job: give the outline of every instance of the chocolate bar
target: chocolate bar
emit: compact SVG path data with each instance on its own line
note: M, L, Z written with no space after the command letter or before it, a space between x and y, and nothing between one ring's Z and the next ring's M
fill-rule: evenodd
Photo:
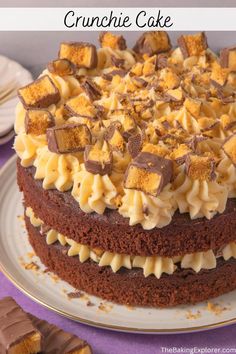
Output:
M90 100L94 101L95 100L99 100L101 97L101 92L99 87L96 83L91 80L87 78L81 85L81 86L84 90L90 99Z
M73 116L75 116L87 118L91 119L95 118L97 112L95 107L91 102L85 95L81 94L78 96L73 97L67 101L65 105L65 109Z
M25 122L25 130L27 134L37 135L46 134L46 130L51 127L55 125L55 121L54 118L50 112L46 110L40 109L31 109L26 111Z
M200 33L189 35L181 35L178 39L177 41L182 53L185 59L186 58L192 56L199 56L203 54L208 47L207 40L206 36L204 32L200 32Z
M188 154L186 157L185 161L186 173L190 178L194 180L207 181L211 181L215 179L216 178L215 169L215 162L211 157L205 156L200 156L192 154Z
M99 41L101 45L101 47L108 47L112 49L124 50L128 47L126 47L126 42L123 36L119 35L115 35L109 32L102 32L99 36Z
M42 337L40 331L36 328L27 315L15 301L10 297L6 297L0 300L0 353L19 354L32 354L41 352L42 349L41 344Z
M76 71L76 68L74 64L68 60L66 59L58 59L48 63L48 70L53 74L59 75L60 76L75 75Z
M220 63L223 68L227 68L231 71L235 71L236 69L236 47L229 47L221 50L220 55Z
M224 143L222 147L225 153L230 159L235 166L236 166L236 134L233 134L227 138Z
M49 323L43 320L39 319L31 314L27 314L35 327L41 332L43 336L42 349L42 354L92 354L91 348L87 342L72 334L64 331L55 325Z
M46 108L52 104L56 104L60 99L60 95L59 91L53 82L48 75L44 75L39 78L33 82L23 87L18 90L18 95L23 105L26 109L33 108Z
M121 122L114 122L108 127L104 135L104 137L105 139L112 148L113 149L117 151L124 152L126 144L121 132L120 128L118 127L122 124L119 124ZM117 123L119 123L118 124L114 124Z
M129 165L127 169L125 174L124 185L125 188L139 190L145 193L155 197L159 195L163 189L171 180L173 173L173 163L172 161L148 152L141 152Z
M151 31L143 34L141 36L138 40L133 48L134 51L139 54L147 54L150 56L160 53L168 51L171 49L171 43L169 37L167 33L163 31Z
M132 158L135 158L141 151L143 143L143 138L141 133L138 133L138 134L130 136L130 137L128 141L127 147L128 151Z
M102 145L98 143L94 145L88 145L85 147L84 158L85 167L87 171L93 174L98 174L104 176L102 175L110 174L112 170L112 157L113 159L112 153L110 149L106 143L101 146Z
M96 68L97 64L97 51L95 46L89 43L81 42L64 42L60 44L59 58L62 59L67 59L71 62L77 67L80 68L84 68L91 69Z
M47 129L47 133L46 133L48 145L48 149L52 152L60 154L68 153L72 153L84 150L86 145L91 144L91 134L86 124L65 124L63 125L54 127Z

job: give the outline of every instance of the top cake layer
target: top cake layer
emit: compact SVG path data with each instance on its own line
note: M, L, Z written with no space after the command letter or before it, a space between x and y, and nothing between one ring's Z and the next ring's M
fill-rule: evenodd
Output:
M179 47L172 49L167 32L147 32L140 37L132 50L127 49L124 37L102 32L99 38L101 46L100 50L90 43L61 43L58 59L49 63L48 67L36 81L19 90L20 102L17 107L15 128L17 133L14 146L24 168L32 165L36 167L35 179L42 179L44 189L55 188L61 191L70 190L82 210L87 213L94 212L102 214L106 208L117 209L122 216L129 218L130 225L141 224L144 229L160 228L170 223L177 208L182 213L188 212L192 219L203 217L210 219L217 213L223 213L228 198L235 197L236 127L235 91L236 87L236 48L227 48L222 50L219 57L209 49L205 34L183 35L178 39Z

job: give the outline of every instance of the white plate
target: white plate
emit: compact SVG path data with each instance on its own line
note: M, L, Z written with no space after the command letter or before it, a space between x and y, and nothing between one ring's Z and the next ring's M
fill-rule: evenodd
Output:
M236 291L230 293L213 300L214 304L220 304L220 308L226 308L218 315L206 309L206 303L202 303L195 306L183 306L171 309L131 308L102 301L101 299L89 296L78 299L68 300L66 293L75 290L64 282L60 280L55 282L49 274L42 272L43 266L37 257L30 259L38 263L41 269L37 275L32 271L24 269L19 263L19 257L23 257L27 264L27 253L33 251L28 242L26 233L22 225L23 221L19 216L23 214L21 195L18 191L15 175L15 163L16 159L14 155L0 172L0 199L1 203L0 208L0 266L7 277L20 289L34 300L64 316L68 317L74 320L98 327L102 327L115 330L130 332L157 333L190 332L213 328L236 322ZM97 308L101 302L105 304L106 312ZM85 304L89 300L96 305L91 307Z
M5 135L4 136L0 136L0 145L1 145L5 144L13 138L15 134L15 132L13 129Z
M0 56L0 87L1 87L14 80L19 84L19 87L23 86L27 84L33 80L31 73L24 68L18 63L4 56ZM0 106L0 137L6 134L13 128L15 117L15 108L18 101L17 95L1 105Z

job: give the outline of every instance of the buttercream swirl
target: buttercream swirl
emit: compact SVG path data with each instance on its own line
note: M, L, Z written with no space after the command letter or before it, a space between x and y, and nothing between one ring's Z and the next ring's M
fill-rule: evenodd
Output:
M221 185L216 181L207 181L193 180L189 177L184 174L180 173L175 182L177 186L174 193L176 202L178 206L180 213L184 213L189 212L191 219L194 219L202 217L206 217L207 219L211 219L217 212L222 213L224 212L227 200L228 194L228 190L225 185Z
M28 167L33 165L33 163L37 156L37 153L38 149L47 145L46 136L44 135L35 136L30 134L20 133L15 138L14 144L14 148L17 154L21 160L21 165L24 167Z
M72 195L79 204L81 209L86 213L90 213L94 211L99 214L103 214L106 207L111 209L115 208L114 198L117 196L117 191L109 176L107 175L102 176L97 174L95 175L87 171L86 170L83 164L81 166L81 171L80 171L74 175L74 180L72 192Z
M175 210L173 196L170 190L170 185L167 185L158 197L149 196L140 191L127 189L124 190L125 193L122 199L122 204L119 209L119 213L124 217L129 218L129 225L133 226L139 223L143 226L144 229L149 230L155 227L161 228L165 226L170 223L173 214Z
M66 154L60 155L49 151L47 145L37 151L37 156L34 162L34 166L36 167L36 172L33 178L43 180L43 189L51 189L55 188L62 192L68 190L72 187L73 183L73 178L74 174L80 170L80 165L78 157L71 154Z

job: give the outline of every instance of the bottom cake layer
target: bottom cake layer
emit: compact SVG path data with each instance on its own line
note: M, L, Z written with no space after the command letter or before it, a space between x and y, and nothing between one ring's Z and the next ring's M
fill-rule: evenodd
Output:
M110 267L100 267L94 262L90 260L83 263L80 262L78 257L70 257L64 252L66 248L57 243L52 245L47 245L46 240L40 233L38 228L34 228L27 216L25 219L30 242L36 253L48 269L70 284L77 289L85 291L90 294L95 295L107 300L122 304L138 306L167 307L174 306L182 304L195 303L215 297L236 289L236 260L232 258L226 262L222 258L218 259L216 268L211 270L201 270L198 274L189 269L179 270L172 275L164 275L158 280L153 274L145 278L141 269L137 269L129 270L122 267L117 273L113 273Z

